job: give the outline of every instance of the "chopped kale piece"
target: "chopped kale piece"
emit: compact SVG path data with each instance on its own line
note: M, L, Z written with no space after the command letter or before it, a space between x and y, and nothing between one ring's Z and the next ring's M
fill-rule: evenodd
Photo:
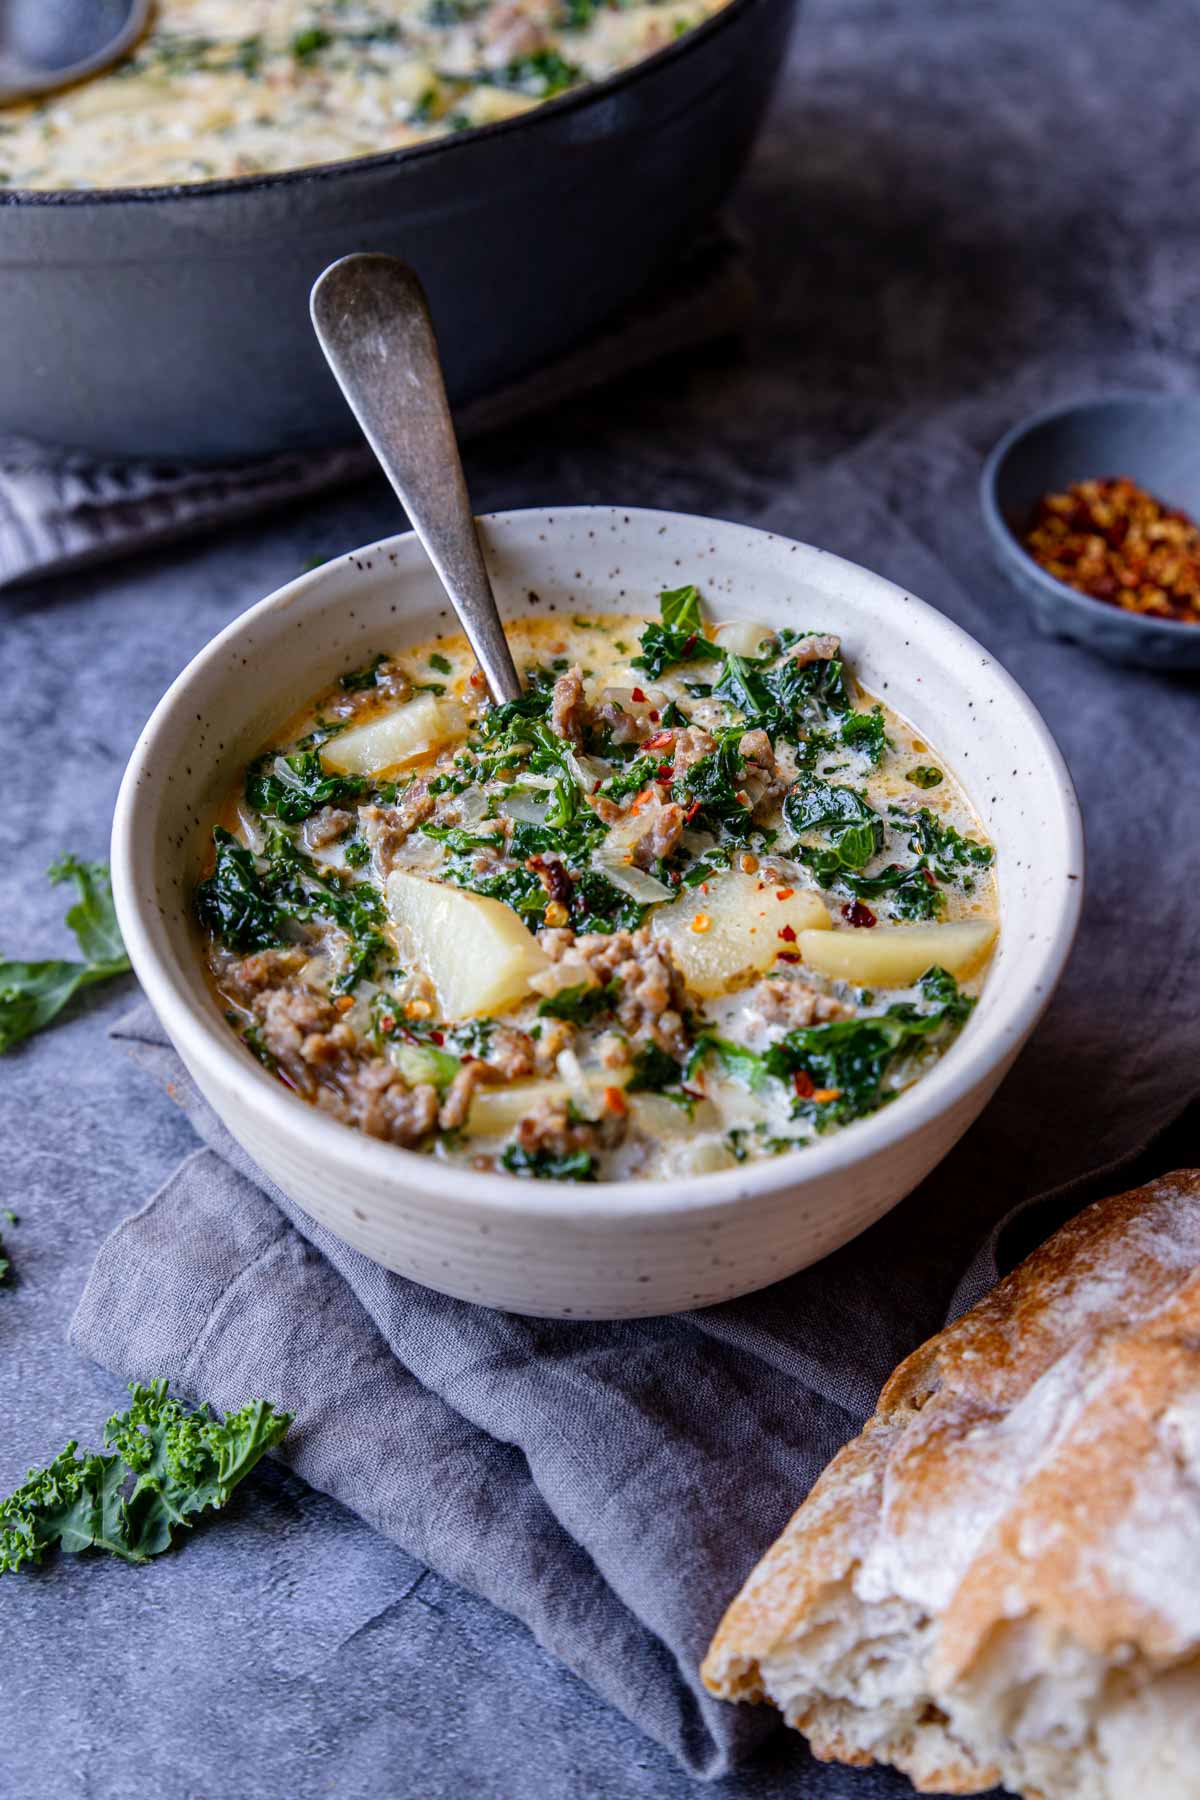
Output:
M666 590L660 593L660 621L649 624L640 636L641 655L632 659L632 666L656 680L668 666L698 660L722 660L722 652L704 637L698 589L691 585L675 590Z
M612 1010L620 996L620 984L615 981L602 985L578 985L558 990L555 994L543 998L538 1002L537 1011L539 1017L551 1017L579 1025L586 1025L602 1014Z
M930 789L941 784L944 778L943 772L937 767L930 765L916 765L906 773L905 779L913 785L921 789Z
M507 1146L501 1157L502 1166L513 1175L542 1180L594 1182L597 1178L597 1159L594 1154L582 1150L558 1156L543 1148L530 1151L513 1142Z
M799 835L817 830L826 833L826 847L818 850L800 849L799 856L815 868L823 885L828 887L842 869L859 870L883 847L884 823L858 790L816 779L800 780L788 795L783 808L786 824Z
M873 766L878 766L886 750L888 741L886 737L882 708L877 705L867 713L849 712L843 719L841 729L841 741L848 747L866 754Z
M367 793L368 785L362 777L326 772L317 749L305 749L287 756L269 755L259 758L248 766L245 782L245 794L248 804L262 815L276 817L289 824L298 824L326 805L339 808L355 806Z
M370 664L359 670L349 672L340 677L339 684L343 690L350 692L365 691L377 687L378 671L387 661L386 655L380 652Z
M961 994L955 980L946 970L934 967L920 981L924 1007L906 1001L893 1004L881 1015L840 1020L792 1031L766 1052L763 1060L768 1073L781 1081L792 1080L796 1090L792 1116L809 1119L820 1130L856 1119L877 1109L894 1096L883 1084L897 1060L954 1035L967 1020L975 1001Z
M647 1042L638 1049L633 1060L633 1073L627 1089L629 1093L644 1092L668 1093L669 1097L676 1097L668 1091L681 1089L685 1071L677 1061L653 1042ZM679 1099L690 1102L691 1097L680 1093Z
M952 884L959 883L970 888L970 882L962 880L972 869L991 865L994 859L994 850L990 845L961 835L952 825L944 824L927 808L922 808L914 815L895 807L890 813L894 822L910 831L910 848L927 858L941 881Z

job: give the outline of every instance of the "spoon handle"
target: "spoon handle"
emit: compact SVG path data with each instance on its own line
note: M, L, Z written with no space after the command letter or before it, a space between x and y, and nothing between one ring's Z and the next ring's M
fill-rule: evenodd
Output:
M381 254L352 254L330 265L313 286L310 305L314 330L338 384L436 570L475 653L494 701L517 699L522 689L486 570L464 476L427 300L416 274L400 260Z

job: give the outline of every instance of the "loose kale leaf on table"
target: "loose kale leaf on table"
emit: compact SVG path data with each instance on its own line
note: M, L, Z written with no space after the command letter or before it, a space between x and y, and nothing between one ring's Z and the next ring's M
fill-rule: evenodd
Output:
M0 961L0 1054L47 1026L82 988L127 972L130 966L115 918L108 867L103 862L84 862L68 854L53 864L48 874L54 883L73 881L79 896L66 914L66 922L74 935L85 960Z
M221 1508L265 1453L281 1441L293 1418L259 1399L221 1418L205 1407L191 1413L169 1394L166 1379L130 1386L131 1404L125 1413L110 1417L105 1429L106 1451L77 1456L77 1443L70 1441L45 1469L30 1472L25 1483L0 1504L0 1573L18 1571L25 1563L39 1563L53 1547L72 1553L100 1549L131 1563L141 1563L169 1548L178 1530L187 1528L204 1510Z

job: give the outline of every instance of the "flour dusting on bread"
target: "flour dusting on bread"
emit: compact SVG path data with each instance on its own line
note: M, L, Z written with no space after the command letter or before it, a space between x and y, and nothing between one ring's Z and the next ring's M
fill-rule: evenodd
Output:
M969 1314L920 1348L892 1375L864 1432L837 1457L728 1609L702 1670L708 1687L728 1699L771 1699L823 1759L894 1764L924 1793L980 1793L1000 1783L1035 1800L1196 1800L1200 1793L1200 1171L1183 1171L1093 1206L1067 1225Z

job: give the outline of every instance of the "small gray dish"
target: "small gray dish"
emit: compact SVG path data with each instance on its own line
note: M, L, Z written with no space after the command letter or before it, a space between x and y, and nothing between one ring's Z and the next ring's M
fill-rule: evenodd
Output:
M1165 502L1200 520L1200 397L1156 395L1126 395L1069 404L1044 411L1015 425L990 453L981 476L981 502L985 523L1001 566L1027 600L1036 626L1045 635L1072 640L1111 660L1162 670L1200 670L1200 626L1134 613L1076 591L1041 569L1019 542L1042 495L1090 478L1127 475Z

